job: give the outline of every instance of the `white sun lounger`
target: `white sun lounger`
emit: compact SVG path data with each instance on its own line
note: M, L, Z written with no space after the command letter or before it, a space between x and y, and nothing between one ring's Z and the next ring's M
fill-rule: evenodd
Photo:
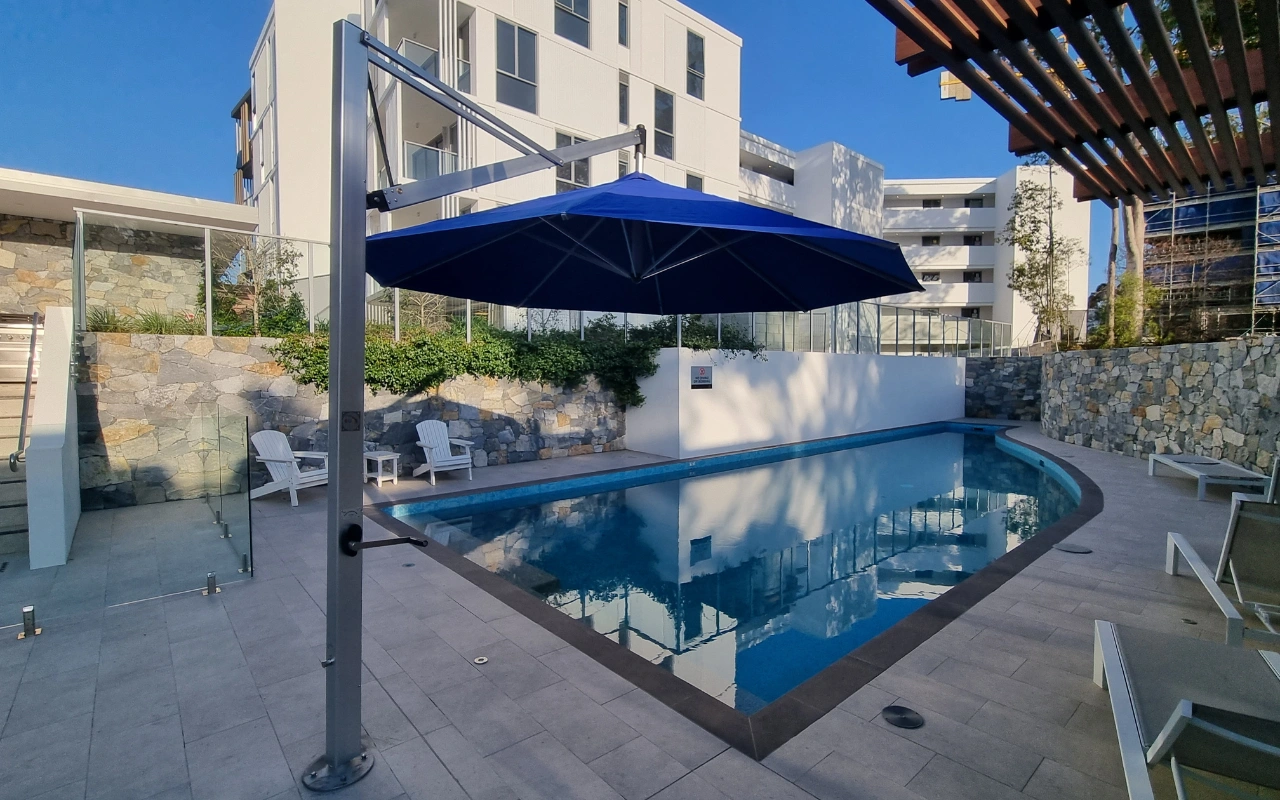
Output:
M1239 492L1233 493L1233 498L1237 497L1243 500L1258 502L1275 503L1280 502L1280 495L1277 491L1277 485L1280 481L1280 456L1272 459L1272 473L1265 491L1258 494L1241 493Z
M1167 539L1166 573L1177 575L1179 557L1185 560L1227 619L1226 644L1241 645L1246 638L1280 646L1280 504L1246 500L1238 493L1233 496L1231 513L1216 571L1211 569L1181 534L1170 532ZM1244 618L1220 585L1226 582L1233 586L1240 607L1257 618L1265 626L1263 630L1246 628Z
M1156 463L1162 464L1179 472L1197 479L1198 485L1198 499L1204 501L1206 488L1210 484L1237 486L1257 491L1266 491L1270 482L1269 478L1225 461L1208 457L1184 454L1180 455L1168 454L1150 454L1148 474L1152 476L1156 475Z
M1095 624L1094 682L1109 692L1130 800L1155 800L1148 768L1163 763L1170 766L1179 800L1187 798L1184 782L1188 777L1238 796L1245 796L1214 777L1220 776L1268 788L1280 788L1280 654L1233 647L1207 641L1117 625L1099 620Z
M327 484L328 453L319 451L293 451L285 434L275 430L263 430L252 435L251 439L257 452L257 459L266 465L272 480L249 493L252 500L277 491L288 490L292 506L298 506L297 490ZM321 468L303 471L299 467L299 462L304 459L318 460L324 464Z
M414 470L413 477L428 472L431 485L436 485L436 472L467 469L469 481L473 479L471 450L474 443L465 440L449 438L446 424L438 420L424 420L417 424L418 446L423 448L427 462ZM460 454L454 454L451 446L458 446L464 451Z

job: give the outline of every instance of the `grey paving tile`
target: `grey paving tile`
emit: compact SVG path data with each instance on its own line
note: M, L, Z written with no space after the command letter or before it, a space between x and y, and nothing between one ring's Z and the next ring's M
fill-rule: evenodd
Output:
M1076 646L1074 642L1066 643L1057 634L1077 635L1067 632L1059 631L1044 641L1030 639L1000 630L987 628L977 634L973 640L974 645L994 649L1044 663L1051 663L1060 668L1085 676L1092 675L1092 649L1091 639L1087 650Z
M487 759L510 786L514 788L522 800L617 800L621 796L584 764L550 734L544 732L529 737L496 752Z
M539 657L567 646L566 642L521 614L512 614L490 622L490 626L532 656Z
M615 698L632 691L635 687L626 680L575 648L566 647L541 656L539 660L558 674L570 682L597 702L606 703Z
M838 708L864 720L869 720L879 715L883 708L892 704L898 696L879 688L872 684L867 684L839 704Z
M323 672L304 675L274 684L261 690L262 700L281 744L286 746L324 731L325 717L325 678Z
M516 796L514 792L492 766L456 728L449 726L432 732L425 737L429 746L472 800L513 800Z
M184 740L190 742L264 716L267 712L257 687L247 667L241 667L230 672L211 675L203 681L180 683L177 693Z
M1105 736L1089 736L991 702L986 705L968 722L971 726L1024 749L1049 757L1099 779L1117 786L1123 785L1124 779L1117 745Z
M516 612L508 605L479 587L472 585L468 587L448 590L449 596L481 620L490 623L499 619L510 616Z
M689 770L646 739L638 737L590 762L588 766L626 800L645 800L688 774Z
M482 755L489 755L542 731L542 727L519 705L504 694L486 678L482 676L430 695L432 700L451 722Z
M284 792L294 787L294 780L271 725L267 719L258 719L187 744L187 757L193 800L256 800Z
M23 682L36 680L60 673L76 671L88 667L98 667L102 633L101 627L89 626L73 630L48 628L45 633L35 639L23 675Z
M850 759L878 772L899 786L906 785L934 755L932 750L890 732L883 727L876 726L837 709L825 716L812 726L817 737L831 743L834 749Z
M100 681L106 682L131 673L144 672L172 666L170 646L165 628L162 623L158 629L131 633L116 637L109 636L102 642L98 674Z
M657 745L689 769L695 769L727 749L727 744L639 689L635 689L606 703L605 708L646 738Z
M730 749L725 751L697 769L694 773L721 792L733 798L751 797L760 800L808 800L809 794L767 768L735 750Z
M907 706L917 708L926 707L959 722L965 722L986 702L986 698L931 678L895 668L891 668L872 679L870 684L903 700Z
M392 747L417 738L421 735L380 684L376 682L370 682L361 686L361 720L366 733L379 749Z
M388 650L408 646L437 635L430 625L398 604L394 607L365 615L364 628L383 648Z
M824 726L820 726L820 720L785 743L768 755L761 763L793 783L834 751L835 744Z
M505 637L464 607L427 617L424 622L459 653L470 652L479 648L500 641Z
M532 717L583 761L589 762L640 735L603 706L595 702L566 681L562 681L521 698L518 702Z
M937 756L906 787L922 797L934 800L1023 800L1023 796L1016 790L985 775L942 756Z
M1071 800L1088 797L1092 800L1126 800L1129 794L1123 789L1101 781L1049 759L1045 759L1030 780L1024 789L1024 793L1038 800Z
M1038 661L1029 661L1013 674L1012 679L1035 686L1058 695L1103 708L1110 708L1108 694L1092 682L1091 673L1088 677L1060 669L1052 665Z
M29 798L29 800L84 800L87 786L86 781L82 780L78 780L50 790Z
M198 685L210 677L231 672L248 666L235 633L228 628L170 643L170 647L176 680L179 686Z
M1078 732L1094 740L1102 741L1110 745L1116 745L1116 734L1113 713L1108 709L1101 708L1088 704L1082 704L1066 726L1067 730Z
M381 752L387 768L391 769L400 785L411 800L469 800L466 793L423 739L416 738Z
M1048 691L1018 680L991 673L963 662L949 659L931 673L930 677L972 693L1062 725L1068 721L1077 708L1079 701Z
M183 784L162 791L154 795L148 796L145 800L191 800L191 793L189 784Z
M171 666L144 672L130 673L108 684L100 683L96 694L94 708L94 733L111 732L131 728L176 716L179 710L176 688Z
M379 680L380 684L403 714L420 734L426 734L449 725L448 720L429 698L405 672L399 672Z
M877 771L867 769L863 763L854 761L839 753L832 753L798 779L797 785L821 800L919 800L919 795L890 780Z
M112 798L145 798L174 789L185 791L188 784L187 764L178 717L174 715L136 727L120 729L94 735L90 753L86 800Z
M44 727L53 723L78 717L92 711L96 692L96 666L89 665L73 671L57 673L32 681L24 682L19 685L2 734L6 739L18 733Z
M242 652L258 687L267 687L284 680L323 670L320 662L312 653L299 633L277 639L262 639L248 643L242 643Z
M80 716L0 738L0 800L29 800L32 796L87 778L92 720L90 712Z
M489 660L478 667L478 671L489 679L511 698L518 699L543 688L562 681L562 677L510 641L502 640L464 654L464 658L473 662L476 657L484 657Z
M430 694L474 679L481 675L476 668L443 640L436 638L405 647L392 650L387 652L425 693Z
M378 642L366 633L362 638L361 653L361 659L364 666L375 677L380 678L403 672L403 670ZM317 646L324 646L325 636L323 633L319 638Z
M1026 661L1025 657L991 648L973 640L966 640L945 636L935 635L921 648L1000 675L1010 676Z
M727 796L695 773L690 773L654 796L654 800L728 800Z
M328 797L344 798L344 800L393 800L404 797L404 790L396 775L385 763L385 754L373 746L368 752L374 760L374 766L368 775L352 786L332 793L319 794L311 792L301 785L301 775L325 751L325 735L321 733L283 747L284 756L291 774L298 782L296 791L307 798Z

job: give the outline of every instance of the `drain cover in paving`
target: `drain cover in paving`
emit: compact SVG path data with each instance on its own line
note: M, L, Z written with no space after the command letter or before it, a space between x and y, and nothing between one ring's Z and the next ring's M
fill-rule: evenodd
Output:
M1090 549L1079 545L1068 543L1060 543L1053 546L1054 549L1064 552L1075 554L1088 554L1094 552Z
M902 728L910 729L921 728L924 724L924 718L917 712L904 706L890 705L881 710L881 717L891 725Z

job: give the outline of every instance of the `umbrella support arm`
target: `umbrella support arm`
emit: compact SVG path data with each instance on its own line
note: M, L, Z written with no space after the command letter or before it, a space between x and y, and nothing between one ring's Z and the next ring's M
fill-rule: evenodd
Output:
M449 195L470 190L506 179L520 176L551 167L555 164L539 153L519 157L494 164L486 165L370 192L367 198L367 208L385 212L397 210ZM561 147L548 152L564 164L631 147L643 148L646 137L644 126L639 126L634 130L604 138Z

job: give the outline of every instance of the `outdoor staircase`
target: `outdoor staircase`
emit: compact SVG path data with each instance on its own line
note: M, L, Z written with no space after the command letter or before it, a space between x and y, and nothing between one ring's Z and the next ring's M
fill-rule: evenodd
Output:
M15 472L10 469L9 456L19 449L19 435L27 384L28 362L31 356L32 318L24 315L0 314L0 554L25 552L27 548L27 518L26 463L20 459ZM28 438L30 433L30 417L34 404L35 379L38 375L39 345L42 331L37 329L36 363L32 370L32 402L28 404Z

